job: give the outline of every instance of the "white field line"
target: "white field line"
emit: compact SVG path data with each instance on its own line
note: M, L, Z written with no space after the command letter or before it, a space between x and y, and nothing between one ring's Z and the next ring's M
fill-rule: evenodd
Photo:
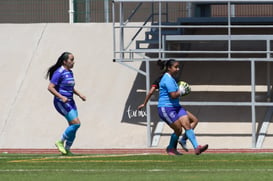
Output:
M179 172L213 172L211 171L216 172L272 172L273 170L273 169L268 169L264 168L266 169L0 169L0 173L3 172L168 172L172 171Z
M104 155L91 155L73 156L60 156L44 157L40 158L26 157L20 157L24 159L15 160L7 161L11 163L28 162L65 162L69 161L74 162L74 159L81 158L102 158L125 157L130 157L142 155L150 155L153 153L142 153L138 154L122 154ZM108 162L106 161L96 160L98 161L96 162ZM25 159L26 158L34 158L32 159ZM87 162L94 161L92 160L91 160ZM77 162L81 162L83 161L79 161ZM59 160L54 160L57 159ZM165 162L167 162L166 160Z

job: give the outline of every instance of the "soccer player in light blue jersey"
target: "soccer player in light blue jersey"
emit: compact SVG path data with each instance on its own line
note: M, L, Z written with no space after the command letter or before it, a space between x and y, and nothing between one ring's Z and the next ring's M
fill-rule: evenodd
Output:
M69 125L64 132L60 140L56 141L55 145L58 149L63 155L72 155L70 149L75 139L77 130L80 126L80 122L76 105L72 95L77 94L84 102L87 98L74 88L75 82L73 74L72 69L74 65L74 58L73 53L65 52L58 58L57 62L48 69L46 77L49 77L50 82L48 86L48 90L54 95L54 105L56 109L59 113L65 117Z
M179 63L173 59L171 59L166 62L166 71L160 81L159 86L158 112L161 119L167 123L175 132L171 135L170 143L166 150L168 154L173 155L177 155L179 154L176 149L176 145L180 136L182 132L182 128L184 128L186 135L192 144L194 148L196 156L207 150L208 146L207 144L203 146L199 145L196 139L195 134L191 125L190 119L188 114L186 110L180 105L179 101L179 97L185 93L183 88L179 87L174 77L179 70Z
M150 89L145 98L143 103L138 106L138 108L139 110L146 106L149 100L153 94L158 88L159 90L159 84L161 79L166 71L165 62L158 60L157 63L160 68L161 71L163 71L163 74L162 74L158 77L156 79L152 84ZM196 127L199 121L197 117L187 110L187 114L189 117L192 130L193 129ZM188 152L187 143L188 138L185 132L181 138L178 142L186 152ZM177 144L175 144L173 145L171 141L168 150L173 150L172 154L173 153L175 153L176 155L180 155L182 154L177 151ZM178 82L177 78L176 81L177 82Z

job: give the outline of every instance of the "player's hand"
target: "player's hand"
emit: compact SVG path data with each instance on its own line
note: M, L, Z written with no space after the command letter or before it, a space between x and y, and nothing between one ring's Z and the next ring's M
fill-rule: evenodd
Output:
M83 100L81 101L86 101L86 96L82 95L79 95L79 97Z
M138 110L140 110L144 107L146 106L143 104L142 104L138 106Z
M186 91L185 89L186 88L180 85L179 88L179 90L180 96L184 95Z
M69 100L67 97L63 96L62 95L61 101L64 103L68 102Z
M191 91L191 89L188 83L183 81L179 81L178 83L179 87L179 90L180 96L184 96L189 94Z

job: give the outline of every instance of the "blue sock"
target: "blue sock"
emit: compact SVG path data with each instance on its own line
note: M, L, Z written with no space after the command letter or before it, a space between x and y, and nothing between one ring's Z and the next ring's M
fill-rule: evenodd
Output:
M198 145L193 129L189 129L185 131L186 133L186 135L192 144L195 149L196 147L197 149Z
M66 141L65 149L67 150L71 150L70 149L72 145L74 140L72 141Z
M181 141L186 143L186 142L188 138L186 134L187 133L184 133L181 139Z
M67 147L68 145L67 149L70 148L73 143L74 139L75 139L76 133L78 129L80 126L80 124L75 124L71 125L68 127L67 128L63 134L63 139L64 137L66 141L67 139Z
M174 148L176 149L177 147L177 142L179 137L174 133L172 134L171 135L171 136L169 144L167 148L169 149Z
M186 143L186 142L188 138L185 132L182 136L183 137L179 140L181 141ZM194 129L193 128L193 130L194 130Z

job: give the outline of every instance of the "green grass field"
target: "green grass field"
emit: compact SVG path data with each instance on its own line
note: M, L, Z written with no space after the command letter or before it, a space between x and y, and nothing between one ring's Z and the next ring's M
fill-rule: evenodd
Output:
M199 156L191 154L186 154L182 156L154 155L90 155L78 155L66 157L54 154L0 154L0 179L4 181L34 181L50 180L55 181L63 180L67 181L71 180L80 181L90 180L103 181L110 181L114 180L123 181L139 181L143 180L170 181L174 180L223 181L239 180L246 181L255 181L259 180L264 181L269 180L273 180L273 153L241 153L219 154L206 153Z

